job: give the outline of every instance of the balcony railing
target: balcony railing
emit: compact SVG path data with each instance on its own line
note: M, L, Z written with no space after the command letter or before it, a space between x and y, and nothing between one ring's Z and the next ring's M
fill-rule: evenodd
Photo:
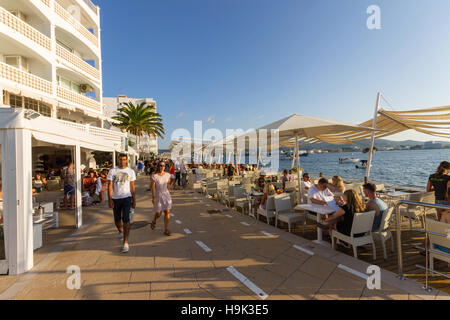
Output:
M51 95L53 94L53 88L52 83L46 80L11 66L4 63L0 62L0 77L5 79L31 88Z
M67 121L61 120L58 119L57 121L62 124L68 127L76 129L81 131L95 136L102 137L103 139L111 141L118 144L119 146L122 142L122 138L126 136L126 134L119 132L111 130L95 127L88 125L80 124Z
M88 0L84 0L84 1L88 6L89 7L91 8L96 15L98 14L97 7L91 2L93 1Z
M90 108L97 111L101 111L101 106L100 102L85 96L59 86L57 88L57 96L62 99L75 103L81 106Z
M61 46L57 44L56 47L56 54L57 56L62 58L76 67L81 70L87 73L93 77L98 80L100 79L100 74L99 70L95 68L77 56Z
M51 50L51 39L46 36L26 23L3 8L0 7L0 23L4 24L10 28L21 34L26 37L48 50Z
M66 10L57 2L55 1L54 6L55 4L55 12L64 20L70 24L86 38L96 46L98 47L99 46L99 42L96 36L93 34L85 27L73 16Z
M41 0L43 3L49 7L50 7L50 0Z

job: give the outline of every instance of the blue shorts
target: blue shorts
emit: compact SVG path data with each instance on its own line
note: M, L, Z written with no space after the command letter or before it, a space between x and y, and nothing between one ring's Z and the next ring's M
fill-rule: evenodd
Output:
M65 186L64 187L64 195L67 196L71 195L75 195L75 188L73 186L67 185Z
M114 220L116 223L120 221L124 223L129 223L130 221L130 212L132 204L132 197L126 197L128 198L118 199L113 199L114 205L113 211L114 213Z

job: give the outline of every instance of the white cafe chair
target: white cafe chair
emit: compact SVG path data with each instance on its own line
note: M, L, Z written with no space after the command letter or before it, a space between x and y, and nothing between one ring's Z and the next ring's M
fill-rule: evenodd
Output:
M430 259L430 269L434 270L434 260L437 259L446 262L450 265L450 256L439 248L435 248L435 244L446 248L450 248L450 238L446 237L439 236L432 233L429 234L430 245L430 249L438 252L442 251L443 254L440 254L431 252L429 253ZM426 221L427 226L427 230L436 233L445 234L449 234L450 230L450 224L445 223L441 222L431 219L427 218ZM431 275L434 276L433 271L431 271Z
M373 231L373 235L379 238L381 242L383 251L384 259L387 260L386 243L387 240L391 239L391 252L394 252L394 240L392 234L390 230L390 225L393 215L394 209L396 208L392 207L385 210L381 219L381 221L379 229L375 231Z
M288 224L288 229L291 233L291 224L294 224L300 222L302 223L302 231L304 234L304 227L306 223L305 215L297 214L292 208L290 196L285 196L281 195L281 196L275 198L275 214L276 216L275 225L276 228L278 221L284 222Z
M335 249L335 239L338 239L349 244L353 246L354 257L357 258L357 247L369 244L372 244L373 254L373 259L376 260L376 250L375 245L372 234L372 230L373 222L375 215L375 211L368 212L363 212L354 214L353 222L351 231L350 236L343 234L336 230L332 230L332 248ZM355 237L356 234L365 234L361 237Z
M257 209L257 219L259 222L259 217L260 215L265 216L267 220L267 224L270 224L270 219L275 218L275 203L274 201L275 195L270 195L266 200L266 209L263 209L259 207Z

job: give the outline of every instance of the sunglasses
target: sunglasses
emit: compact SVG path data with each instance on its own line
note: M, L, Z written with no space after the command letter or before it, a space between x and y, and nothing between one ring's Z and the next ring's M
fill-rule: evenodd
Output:
M160 167L165 167L165 164L161 164Z

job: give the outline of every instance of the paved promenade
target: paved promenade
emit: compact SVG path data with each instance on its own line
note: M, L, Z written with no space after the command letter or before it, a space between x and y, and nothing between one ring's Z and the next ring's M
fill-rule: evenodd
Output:
M104 206L84 208L84 227L78 230L67 228L48 231L44 239L44 247L35 252L35 266L31 272L18 276L0 276L0 299L220 299L439 299L448 299L446 295L436 290L425 295L420 285L408 280L398 280L393 273L382 271L381 277L382 281L381 290L368 290L364 277L368 264L341 253L321 246L231 210L218 213L207 213L213 209L225 210L224 207L189 190L173 192L174 208L170 228L172 236L168 237L163 234L163 218L159 220L155 231L151 230L149 224L153 216L150 192L146 192L149 177L140 177L137 183L137 209L130 237L130 251L126 254L120 253L121 242L114 226L111 209ZM65 272L70 265L79 266L81 271L81 290L69 290L65 284L70 275Z

